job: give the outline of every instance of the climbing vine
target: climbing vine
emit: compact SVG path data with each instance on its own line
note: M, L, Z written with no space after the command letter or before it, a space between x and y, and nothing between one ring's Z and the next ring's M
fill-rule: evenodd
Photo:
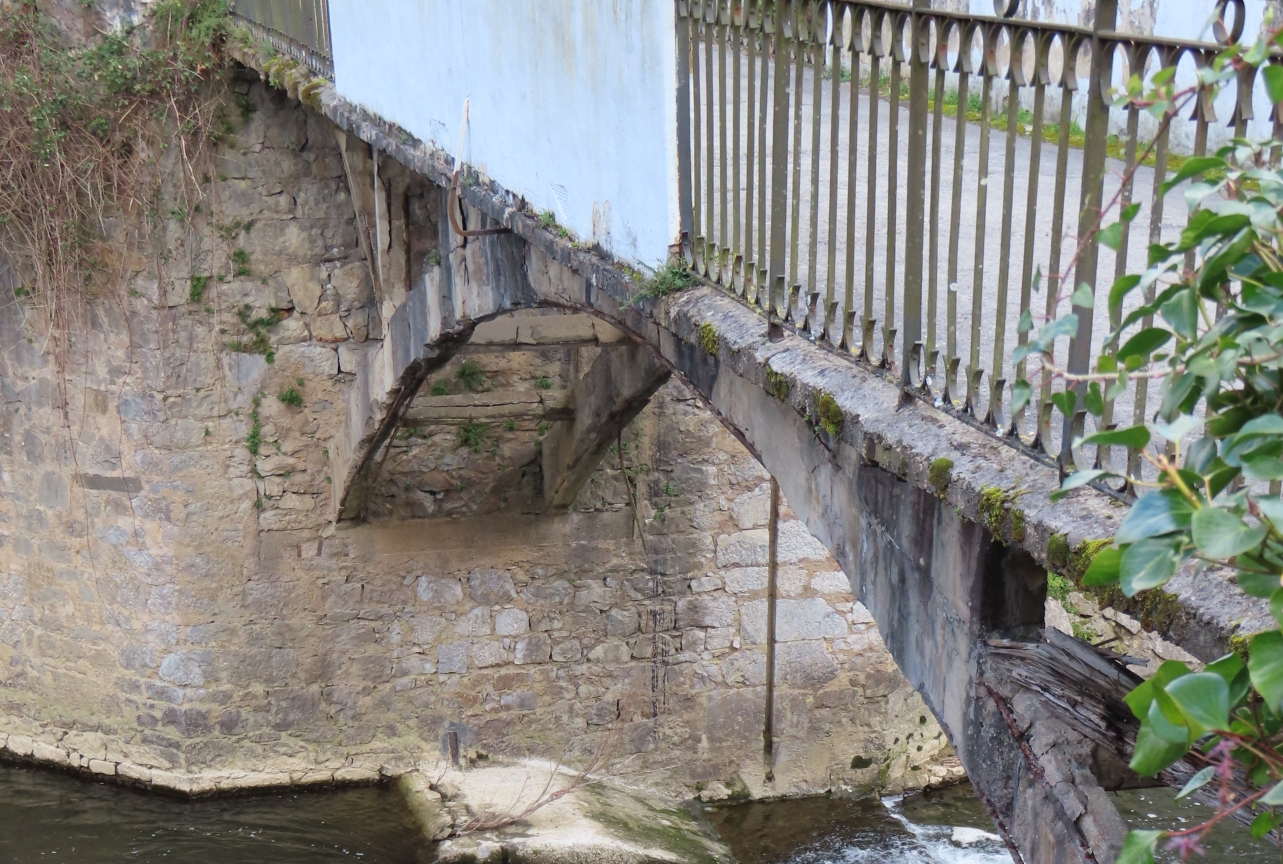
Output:
M1098 418L1133 379L1158 381L1162 397L1155 415L1127 428L1108 428L1077 438L1074 448L1123 448L1154 467L1155 480L1131 472L1125 479L1141 493L1111 541L1071 555L1063 535L1047 553L1074 566L1084 585L1130 597L1162 588L1185 562L1231 569L1244 592L1266 600L1277 623L1283 625L1283 393L1283 178L1276 143L1236 140L1212 155L1187 159L1166 184L1165 192L1184 182L1191 215L1179 239L1150 246L1146 271L1118 278L1107 298L1114 327L1093 370L1075 375L1055 365L1054 341L1077 330L1077 308L1090 308L1095 301L1089 285L1079 285L1067 299L1071 310L1036 328L1027 312L1019 327L1031 337L1015 358L1036 357L1046 383L1058 377L1068 386L1052 398L1068 417L1080 409ZM1198 769L1180 796L1208 786L1219 807L1199 825L1165 831L1131 832L1117 864L1150 864L1161 839L1184 859L1198 852L1210 827L1229 817L1248 817L1252 837L1260 841L1283 824L1283 632L1276 628L1252 636L1245 645L1199 671L1171 660L1125 698L1141 725L1130 767L1151 776L1184 759ZM1198 84L1178 91L1170 67L1156 74L1148 87L1135 75L1118 96L1118 105L1140 105L1167 125L1196 99L1209 99L1243 75L1261 74L1275 106L1283 105L1283 67L1268 62L1283 44L1283 28L1269 28L1255 44L1231 45L1199 73ZM1098 227L1098 242L1115 249L1140 207L1115 199L1103 212ZM1118 475L1106 467L1069 474L1055 498L1085 484ZM1015 385L1016 408L1024 407L1037 383L1021 380ZM1124 315L1127 299L1140 300Z
M229 22L226 0L160 0L151 4L140 24L111 31L98 21L92 6L18 0L0 5L0 167L0 255L28 308L43 312L50 348L62 366L79 299L122 284L130 269L125 252L137 237L123 236L118 216L140 216L153 227L165 216L198 211L201 192L196 167L219 128L217 107L222 93L223 48ZM87 41L70 34L94 33Z

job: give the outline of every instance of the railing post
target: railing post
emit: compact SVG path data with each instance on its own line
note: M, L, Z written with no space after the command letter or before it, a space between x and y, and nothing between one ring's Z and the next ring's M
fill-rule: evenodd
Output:
M691 115L690 58L690 28L688 3L684 0L675 0L676 58L676 119L679 225L679 235L677 239L681 255L689 266L693 262L693 223L694 205L692 189Z
M1095 289L1097 276L1099 245L1097 230L1100 223L1107 152L1109 106L1106 96L1112 77L1112 50L1108 50L1101 34L1115 29L1117 16L1117 0L1097 0L1093 30L1083 154L1082 180L1078 232L1079 252L1073 274L1073 281L1068 285L1061 284L1061 292L1068 290L1071 295L1078 285L1085 284ZM1092 346L1093 310L1074 307L1078 317L1078 325L1069 347L1068 370L1072 375L1089 372ZM1086 387L1079 383L1073 388L1078 394L1074 415L1064 418L1059 464L1062 476L1068 472L1073 462L1071 445L1086 417L1082 408Z
M774 51L771 172L770 189L770 244L766 310L771 319L776 318L778 297L784 288L786 257L787 190L789 153L789 54L788 41L784 38L785 2L774 2L772 44Z
M907 203L905 235L904 292L902 316L901 367L901 386L905 388L919 387L923 384L918 370L922 349L922 293L923 279L928 98L928 59L930 51L927 18L920 13L929 8L929 0L913 0L914 13L911 19L908 138L907 145ZM893 292L894 286L888 285L886 291ZM889 320L884 326L892 326Z

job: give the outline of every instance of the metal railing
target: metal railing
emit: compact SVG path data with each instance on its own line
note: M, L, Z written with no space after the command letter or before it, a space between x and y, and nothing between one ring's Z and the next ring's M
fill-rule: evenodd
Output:
M1136 107L1110 108L1110 85L1172 66L1187 78L1242 34L1243 0L1220 0L1219 44L1190 43L1116 32L1117 0L1098 0L1093 28L935 10L920 0L912 6L858 0L678 0L680 188L692 269L812 339L897 374L903 388L930 395L1002 436L1012 436L1068 464L1101 461L1140 470L1139 454L1073 453L1069 444L1092 419L1061 416L1046 381L1025 409L1012 415L1010 383L1026 369L1012 362L1012 349L1029 339L1016 325L1026 309L1037 319L1069 310L1056 279L1073 264L1074 283L1107 288L1118 275L1144 269L1147 244L1174 237L1184 225L1184 207L1163 208L1171 141L1192 139L1193 156L1205 153L1217 110L1210 98L1199 98L1185 129L1166 128L1132 178L1127 177L1157 126ZM1086 372L1106 335L1140 299L1110 316L1104 290L1097 290L1096 310L1079 309L1079 329L1055 358L1072 372ZM1093 231L1101 205L1117 195L1124 207L1135 198L1143 211L1124 230L1117 252L1100 245ZM1108 402L1101 426L1140 422L1147 409L1147 381L1142 377ZM1243 136L1260 83L1241 75L1228 124Z
M328 0L233 0L233 14L247 23L270 42L276 50L286 53L308 66L316 73L333 79L333 66L329 22Z

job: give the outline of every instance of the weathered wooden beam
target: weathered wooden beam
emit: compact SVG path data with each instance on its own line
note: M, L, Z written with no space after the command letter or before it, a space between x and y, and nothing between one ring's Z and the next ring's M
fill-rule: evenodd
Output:
M580 490L619 433L645 406L651 397L669 377L670 370L641 345L630 343L625 348L601 353L588 371L574 386L569 401L574 413L574 421L557 424L542 441L542 459L545 505L550 509L565 509L572 505Z

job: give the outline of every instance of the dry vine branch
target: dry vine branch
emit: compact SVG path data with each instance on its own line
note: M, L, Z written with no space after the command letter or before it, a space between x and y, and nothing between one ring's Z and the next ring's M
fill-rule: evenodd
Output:
M79 21L51 0L19 0L0 8L0 154L0 260L18 276L14 292L43 318L42 341L63 374L83 300L119 287L138 269L134 247L170 215L188 215L198 209L203 195L195 168L220 125L217 109L222 97L223 44L227 34L227 0L163 0L152 5L143 23L112 32L101 27L87 8ZM65 417L68 411L65 375L59 374L60 407ZM76 31L95 34L81 41L74 36Z

